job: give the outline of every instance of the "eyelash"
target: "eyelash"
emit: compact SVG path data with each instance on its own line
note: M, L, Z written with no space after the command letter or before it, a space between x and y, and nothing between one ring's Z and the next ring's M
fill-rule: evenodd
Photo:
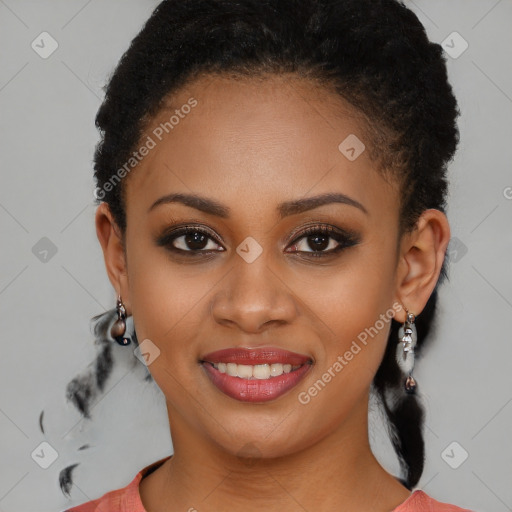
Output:
M360 242L360 238L355 232L347 231L342 231L330 225L315 225L307 228L297 234L290 245L294 246L302 239L312 235L317 234L335 240L339 245L335 248L328 251L295 251L310 258L318 258L331 256ZM200 233L205 235L217 244L222 245L213 233L204 228L196 226L182 226L160 237L157 241L157 245L162 246L175 253L189 257L204 257L216 252L225 252L222 250L206 250L202 249L194 250L185 250L174 247L173 242L182 236L195 233Z
M358 235L353 232L340 230L332 226L326 225L314 225L316 226L311 226L298 233L293 240L292 245L295 245L302 239L312 235L320 235L335 240L338 244L338 246L328 251L296 251L298 252L314 258L330 256L357 244L360 240Z

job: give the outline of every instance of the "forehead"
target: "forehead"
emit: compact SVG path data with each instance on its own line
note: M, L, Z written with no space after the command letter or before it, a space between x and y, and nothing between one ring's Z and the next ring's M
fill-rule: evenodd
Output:
M271 206L275 199L293 199L333 190L353 195L360 202L374 203L383 197L382 187L387 187L391 193L390 184L383 180L365 149L369 144L362 115L331 90L312 82L289 75L271 76L260 78L237 78L226 76L208 75L189 83L168 99L166 106L148 123L141 141L147 141L151 147L127 181L128 210L133 203L149 207L154 200L165 193L179 191L214 195L218 201L229 203L235 194L244 205L264 203ZM129 201L136 194L139 200Z

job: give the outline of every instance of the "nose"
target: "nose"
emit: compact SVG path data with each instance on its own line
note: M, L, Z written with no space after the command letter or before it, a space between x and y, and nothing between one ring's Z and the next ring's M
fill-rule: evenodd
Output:
M298 305L291 289L278 273L270 268L263 255L251 263L247 263L241 258L235 262L235 267L222 282L222 287L212 299L211 312L216 322L229 327L235 327L246 333L260 333L268 328L292 323L298 312Z

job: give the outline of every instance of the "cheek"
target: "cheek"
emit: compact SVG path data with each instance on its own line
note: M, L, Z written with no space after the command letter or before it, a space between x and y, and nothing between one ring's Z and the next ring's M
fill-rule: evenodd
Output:
M145 249L141 243L138 248L134 248L128 255L128 278L135 325L139 342L149 338L160 350L160 361L155 366L151 365L151 371L162 363L171 366L186 360L189 366L191 358L196 359L197 355L190 349L198 324L198 317L206 313L208 292L212 289L211 275L199 266L184 268L169 261L163 249L153 248Z
M330 387L342 387L345 393L358 394L370 384L383 356L388 337L393 310L387 296L388 291L384 283L374 282L368 283L368 287L362 287L352 274L350 279L344 280L340 278L338 283L331 281L330 287L322 297L316 298L314 302L316 316L321 320L322 330L326 335L321 338L323 351L317 350L317 364L315 369L318 377L329 371L341 376L333 380L327 375L324 379L335 382ZM354 278L355 282L351 285Z
M341 256L339 265L312 270L302 269L284 275L292 285L294 293L307 304L307 308L313 313L311 317L328 339L341 350L367 328L374 325L381 315L391 308L394 295L395 266L393 245L382 239L375 238L371 241L368 236L364 242L349 253Z
M319 357L313 368L314 372L308 380L295 391L294 399L304 414L304 429L318 430L320 423L317 418L322 418L322 429L316 432L319 437L333 429L354 411L364 407L371 383L382 360L387 343L393 310L390 303L382 305L382 299L377 298L377 288L369 288L356 300L348 288L344 293L332 294L333 299L337 297L337 301L325 299L324 319L329 325L330 337L327 341L322 340L322 351L318 350Z
M312 318L318 327L317 332L322 333L321 342L322 350L317 351L318 358L314 375L309 382L319 382L315 389L300 389L307 394L303 401L310 401L314 409L319 407L319 414L338 414L328 404L338 403L337 412L351 407L366 392L381 362L387 342L393 314L394 253L391 244L376 239L374 243L366 242L365 247L359 247L353 258L347 258L346 263L335 272L303 279L298 292L302 297L308 297L307 290L315 290L309 293L308 305L313 313Z
M154 380L165 396L169 403L183 414L195 403L188 390L197 376L197 343L198 315L204 314L205 304L201 300L208 289L201 279L181 279L178 272L169 270L170 266L161 268L146 261L147 269L141 272L134 272L130 279L130 292L133 297L134 324L136 329L139 343L150 340L153 345L146 343L146 347L150 347L150 352L156 354L148 368Z

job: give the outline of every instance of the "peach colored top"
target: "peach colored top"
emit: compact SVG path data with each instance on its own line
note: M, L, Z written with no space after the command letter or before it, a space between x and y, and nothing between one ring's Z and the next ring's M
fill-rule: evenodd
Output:
M119 489L108 492L101 497L64 511L65 512L147 512L142 503L139 491L139 484L143 477L155 470L171 456L168 456L153 463L141 470L127 486ZM475 512L468 509L464 509L456 506L434 500L421 490L415 490L403 503L390 512Z

